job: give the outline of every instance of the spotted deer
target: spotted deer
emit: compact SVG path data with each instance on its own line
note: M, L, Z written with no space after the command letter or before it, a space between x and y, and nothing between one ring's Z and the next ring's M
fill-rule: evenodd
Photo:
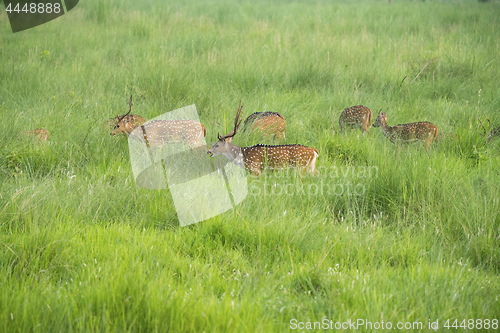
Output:
M480 118L478 117L479 122L480 122L482 127L484 131L484 133L483 135L487 136L486 138L486 142L489 142L494 137L498 135L500 135L500 127L499 127L495 129L491 129L491 123L488 117L486 117L486 118L488 122L488 131L486 128Z
M145 142L148 147L158 147L170 143L186 143L192 148L198 147L204 145L203 139L206 135L206 130L205 126L195 121L188 119L180 119L176 120L154 120L138 127L131 135L139 135L143 137Z
M252 174L259 176L265 168L272 169L279 169L289 167L294 167L312 173L316 173L316 160L319 154L316 149L297 144L281 145L266 145L260 144L247 147L240 147L233 144L227 140L233 138L237 132L241 121L239 121L243 105L240 103L234 123L234 131L222 137L218 134L218 142L213 145L207 152L210 157L216 156L222 154L232 162L239 166L247 169Z
M387 116L385 112L379 112L378 116L373 126L376 127L381 127L384 135L393 143L410 143L419 141L423 141L426 151L430 146L431 142L437 138L438 132L438 128L430 122L419 122L407 124L399 124L392 127L387 125Z
M28 130L24 132L24 135L28 137L36 138L38 141L38 142L42 143L47 141L50 134L48 130L44 129L35 129L33 130Z
M356 105L343 110L339 118L339 125L341 132L347 127L351 127L359 128L363 133L363 135L368 132L372 124L372 111L368 108L362 105Z
M114 126L111 135L114 135L113 136L118 134L123 133L124 136L128 136L136 127L141 125L145 123L146 121L144 118L138 115L133 114L129 114L122 119L119 115L115 118L112 118L105 122L104 125L110 125L110 124ZM122 132L119 128L118 124L121 120L124 124L128 124L125 128L126 132ZM127 132L130 131L130 133Z
M267 111L265 112L255 112L252 114L243 122L242 133L261 133L265 137L271 137L281 141L285 137L287 124L285 118L280 114L276 112ZM233 137L228 137L226 141L231 142ZM232 132L228 134L232 134Z
M186 143L192 148L204 145L203 139L206 135L206 130L205 126L193 120L188 119L168 120L155 120L135 126L130 122L124 122L123 119L128 116L132 109L132 95L129 104L129 112L123 116L119 116L115 130L110 135L115 135L123 132L138 139L143 139L148 147L159 147L164 144L173 143Z
M136 127L142 125L147 121L143 117L134 114L130 114L133 105L132 100L132 94L129 102L129 112L121 117L118 113L116 118L112 118L108 120L105 124L112 123L116 123L111 133L112 136L122 133L127 137Z

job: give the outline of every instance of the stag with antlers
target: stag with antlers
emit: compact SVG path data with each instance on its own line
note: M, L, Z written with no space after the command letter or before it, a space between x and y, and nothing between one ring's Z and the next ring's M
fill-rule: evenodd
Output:
M192 148L203 146L204 144L203 140L206 135L206 130L205 126L191 119L163 120L155 120L136 126L129 122L122 121L130 114L133 104L131 95L129 105L129 112L122 117L118 116L118 121L115 129L110 135L118 134L123 132L139 140L143 139L148 147L159 147L164 144L173 143L186 143Z
M240 147L229 142L236 134L241 123L240 117L243 106L240 101L234 124L234 131L224 136L218 135L218 141L209 149L208 153L211 157L222 154L232 162L239 166L247 169L251 174L260 175L264 168L273 169L279 169L289 167L294 167L312 173L316 173L316 160L319 154L316 149L297 144L283 145L263 145L261 144L248 147Z
M118 113L116 118L112 118L105 123L116 123L111 133L112 136L122 133L127 137L136 127L140 126L146 122L144 118L138 115L130 114L133 105L132 100L132 94L129 103L129 112L122 116L121 117Z

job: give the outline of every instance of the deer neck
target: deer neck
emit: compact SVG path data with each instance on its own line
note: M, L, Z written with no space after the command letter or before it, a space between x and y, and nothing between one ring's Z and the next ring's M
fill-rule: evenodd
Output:
M242 148L235 145L229 142L226 142L226 148L224 152L222 154L227 158L233 163L239 166L244 168L244 160L243 155Z
M381 123L381 128L384 135L389 138L392 136L394 128L387 125L387 123L384 119Z
M131 134L134 130L135 128L134 124L133 126L130 122L126 122L128 123L125 123L125 127L126 131L127 134Z

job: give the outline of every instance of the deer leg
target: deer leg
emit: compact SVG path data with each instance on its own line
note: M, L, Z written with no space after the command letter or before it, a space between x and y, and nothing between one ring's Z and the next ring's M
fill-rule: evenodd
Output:
M426 141L424 147L426 151L428 151L430 147L432 139L431 135Z
M424 146L426 150L426 151L430 148L434 135L435 137L434 131L430 132L432 133L429 133L427 140L425 140L425 144Z
M317 172L316 167L315 163L316 164L317 155L315 153L314 156L311 160L308 166L307 171L308 171L313 174L316 174Z

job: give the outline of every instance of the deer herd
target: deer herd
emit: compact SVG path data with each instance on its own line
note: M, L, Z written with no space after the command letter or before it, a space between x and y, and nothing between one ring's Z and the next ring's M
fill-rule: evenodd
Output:
M211 157L219 155L223 155L233 163L248 170L252 174L258 176L266 169L281 169L290 167L295 168L302 172L316 173L316 161L319 154L317 149L298 144L285 144L275 145L261 144L245 147L236 146L232 141L239 129L242 122L240 118L243 106L241 101L235 117L233 131L223 136L218 135L218 141L208 149L207 154ZM148 148L158 147L168 143L183 143L192 148L203 146L207 131L206 127L200 123L189 119L167 120L155 120L147 122L143 117L132 113L132 95L129 102L129 110L125 115L109 119L106 123L114 126L110 134L114 136L122 133L133 138L143 139ZM380 127L383 133L393 144L400 145L417 142L422 142L427 151L433 142L448 136L458 140L458 135L451 133L439 133L437 126L429 122L424 121L392 126L387 125L387 112L380 112L372 125L373 113L367 106L357 105L344 109L341 113L338 121L340 130L344 131L348 128L354 129L359 128L365 136L372 127ZM242 133L248 133L258 134L260 138L281 141L285 139L287 123L284 117L280 113L267 111L265 112L255 112L247 117L243 124ZM50 133L44 129L36 129L23 132L25 136L36 138L40 142L46 142ZM491 130L491 121L486 117L489 126L487 130L484 124L479 118L487 142L500 133L500 127Z
M247 147L239 147L230 142L237 132L241 122L240 117L243 106L240 101L234 125L234 130L229 134L222 136L218 135L218 142L213 145L208 151L210 157L222 154L232 162L250 171L250 173L258 176L265 168L272 169L279 169L289 167L294 167L312 173L316 173L315 165L317 156L319 155L316 149L297 144L277 145L266 145L260 144ZM274 113L270 113L264 117L271 120L261 122L261 127L254 127L256 120L263 119L253 113L250 117L250 124L253 123L252 130L258 129L264 132L266 135L273 134L277 137L284 137L284 133L286 126L285 120L281 115ZM274 130L267 124L274 124ZM279 118L275 121L273 118ZM245 123L249 120L248 118Z

